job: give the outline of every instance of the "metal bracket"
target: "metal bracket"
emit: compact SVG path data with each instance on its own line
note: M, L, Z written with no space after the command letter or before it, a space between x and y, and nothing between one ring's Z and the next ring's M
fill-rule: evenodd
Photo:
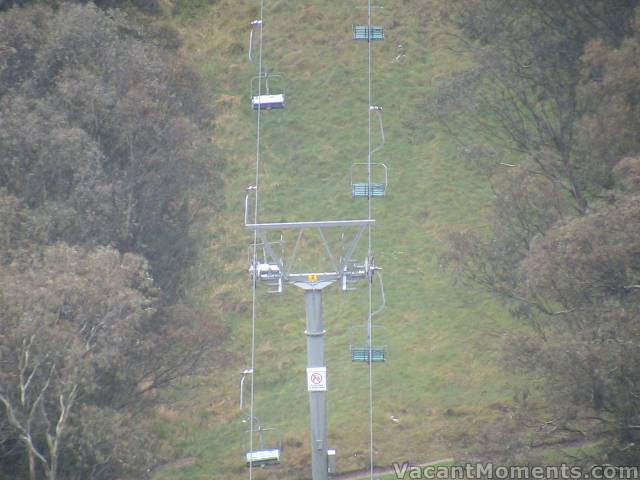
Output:
M385 138L382 120L382 113L383 109L379 106L373 105L369 107L370 112L375 112L378 119L379 126L381 138L381 144L379 145L371 151L371 155L381 149L385 144Z
M320 286L321 283L337 281L347 275L351 280L371 278L374 270L371 256L365 259L364 266L356 266L351 259L362 235L367 227L376 223L374 219L354 220L318 221L264 223L249 223L250 197L251 193L257 190L251 185L245 198L245 210L244 215L246 228L255 232L268 259L263 265L250 265L250 273L255 280L278 281L280 291L282 281L289 281L297 285L304 284L309 285L310 289L320 289L327 285ZM284 254L278 255L273 248L274 243L268 239L268 231L279 231L298 230L298 236L293 250L293 254L288 263L292 266L296 260L299 245L305 230L313 230L317 231L328 256L333 271L292 273L290 268L286 269L284 263ZM357 229L343 256L339 258L334 254L323 232L326 228L353 228Z
M374 257L370 254L365 259L362 265L353 264L352 266L344 269L343 272L343 278L342 287L343 291L348 291L347 283L366 278L370 283L372 283L375 272L382 269L379 267L375 266Z
M252 53L253 37L254 29L257 28L262 28L262 20L257 19L251 22L251 28L249 42L248 55L250 64L251 63L253 63Z

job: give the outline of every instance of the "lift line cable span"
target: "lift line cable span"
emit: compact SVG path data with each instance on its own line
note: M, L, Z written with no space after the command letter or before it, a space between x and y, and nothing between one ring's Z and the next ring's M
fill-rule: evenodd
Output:
M252 282L252 314L251 337L251 367L252 372L250 382L250 415L249 452L253 455L254 448L253 447L255 383L254 381L256 369L255 361L256 341L256 306L257 295L255 282ZM257 111L256 130L256 150L255 193L255 200L254 223L258 222L259 179L260 165L260 139L261 105L258 105ZM259 37L259 54L258 75L260 79L258 85L258 95L261 96L263 60L263 43L264 25L263 21L264 7L264 0L260 1L260 15L259 24L260 28ZM255 265L257 255L257 232L254 232L253 239L253 261ZM253 480L253 457L249 462L249 480ZM254 26L252 23L252 34Z
M384 146L384 134L379 107L372 107L372 40L383 39L372 36L371 9L371 0L367 0L367 8L368 78L368 103L367 107L368 121L367 180L368 213L366 220L346 220L315 222L258 223L259 204L262 101L257 104L256 142L256 161L255 184L248 189L255 191L255 206L252 223L249 222L248 193L245 202L245 226L253 231L252 264L254 280L252 284L251 373L249 429L250 435L248 460L249 480L253 480L253 451L254 414L256 355L257 279L265 279L258 276L258 239L263 240L261 244L277 266L281 281L286 280L305 290L305 297L307 304L307 324L318 321L322 326L321 301L321 292L323 288L338 280L368 279L367 345L369 364L368 376L369 410L369 450L370 478L373 480L374 450L373 425L373 346L372 317L381 310L372 310L372 293L373 275L378 268L373 263L372 209L373 188L372 173L372 154ZM299 230L301 237L303 229L318 229L335 272L304 274L288 272L272 250L266 231L273 230ZM322 232L324 228L353 226L360 228L347 255L338 263L334 261L328 244ZM264 25L263 18L265 1L260 1L260 19L253 22L250 40L250 51L252 47L254 28L259 26L258 99L262 97ZM317 418L326 423L324 392L322 397L313 397L322 403L322 409L311 410L312 437L323 444L322 450L326 450L326 425L322 429ZM364 266L349 267L350 257L361 234L367 228L368 244ZM312 471L314 479L327 477L327 458L321 458L312 449ZM377 114L381 135L382 144L372 150L372 113ZM313 356L308 342L308 364L315 353L320 352L320 359L324 356L322 343L315 347ZM311 338L316 335L315 331L304 332ZM313 392L309 388L311 405L316 405L312 400ZM362 40L354 33L354 39ZM311 364L315 368L316 358ZM254 60L249 51L250 61ZM386 184L386 170L385 166L385 188Z
M368 186L368 219L372 220L372 174L371 170L372 148L372 134L371 130L372 124L371 117L372 113L371 106L373 105L372 90L372 40L371 36L372 30L372 11L371 0L367 1L367 31L369 36L367 44L368 48L368 103L367 107L368 123L368 153L367 164ZM373 364L372 313L372 278L368 278L368 309L367 326L368 352L369 414L369 451L370 480L373 480L374 457L373 418ZM368 245L367 258L372 258L372 229L370 224L368 227ZM376 112L379 118L380 120L379 112ZM382 139L384 145L384 133Z

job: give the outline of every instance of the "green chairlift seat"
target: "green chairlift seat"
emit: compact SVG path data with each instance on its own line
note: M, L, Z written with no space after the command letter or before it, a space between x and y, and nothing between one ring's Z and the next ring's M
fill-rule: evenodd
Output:
M352 197L369 197L369 183L352 183ZM385 196L385 184L381 183L371 183L371 197L381 197Z
M352 362L360 362L369 363L369 361L376 363L385 362L387 358L387 354L386 345L374 343L371 347L371 353L367 344L363 337L367 338L368 327L365 323L364 325L358 325L350 327L350 338L349 351ZM371 337L375 342L376 337L379 341L387 336L383 332L387 331L382 325L372 324L371 327L372 330ZM372 314L378 313L384 306L384 302L382 307Z
M362 26L352 26L353 34L353 39L356 40L374 41L379 40L384 40L384 28L379 26L371 26L371 29L366 25Z
M369 350L368 346L350 346L351 358L353 362L369 362ZM386 359L386 346L374 346L371 350L371 362L384 362Z
M370 197L382 197L386 196L388 176L386 165L381 163L371 163L371 190L369 193L369 175L367 163L354 163L351 168L351 189L352 197L357 198L368 198L370 193Z

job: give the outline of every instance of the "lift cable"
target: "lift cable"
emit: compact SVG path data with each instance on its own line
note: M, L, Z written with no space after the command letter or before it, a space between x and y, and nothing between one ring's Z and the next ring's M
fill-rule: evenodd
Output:
M249 451L253 453L254 411L254 394L255 390L254 381L256 369L255 361L256 341L256 290L257 286L255 281L252 281L252 315L251 338L251 371L252 371L250 383L250 428ZM257 114L256 155L256 161L255 182L253 186L255 193L254 223L257 223L258 217L259 183L260 161L260 153L261 105L258 103ZM259 63L258 68L259 72L258 91L258 96L261 96L263 60L263 37L264 25L263 20L264 4L264 0L261 0L260 7L260 24L259 47ZM256 265L257 255L257 247L258 241L257 232L254 232L252 257L253 265ZM249 480L253 480L253 461L249 461Z
M368 23L367 21L368 33L368 103L367 107L368 117L368 158L367 163L368 185L368 219L372 220L372 182L371 167L372 147L371 122L372 88L372 43L371 34L372 30L371 13L371 0L368 0L367 9ZM373 459L374 454L373 443L373 362L372 319L372 277L370 277L368 287L368 317L367 324L369 381L369 442L370 456L369 460L370 468L370 479L373 480L373 470L374 466ZM372 232L370 224L368 227L368 247L367 258L372 259Z

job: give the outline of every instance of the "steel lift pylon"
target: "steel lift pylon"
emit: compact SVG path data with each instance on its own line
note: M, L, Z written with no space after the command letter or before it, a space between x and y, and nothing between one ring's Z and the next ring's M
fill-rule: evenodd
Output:
M323 221L266 223L248 223L250 194L256 187L249 187L245 202L245 227L256 233L267 255L267 264L252 263L248 269L252 280L273 283L276 276L284 283L289 283L304 291L306 316L307 370L307 383L309 394L311 440L312 480L327 480L329 472L327 436L327 412L326 407L327 375L324 354L324 336L326 332L323 321L322 300L322 293L325 288L335 283L342 285L342 290L347 291L346 285L359 280L372 281L374 274L379 268L374 265L373 256L369 254L362 264L352 261L357 245L365 229L375 224L374 219ZM331 266L329 271L317 272L313 271L291 272L287 267L295 264L298 250L304 232L309 230L317 232L323 243ZM355 233L342 256L338 257L334 254L322 231L336 229L353 229ZM298 234L291 259L285 264L285 257L278 248L272 248L272 244L281 242L281 235L276 242L271 242L268 237L269 232L281 232L295 230Z

